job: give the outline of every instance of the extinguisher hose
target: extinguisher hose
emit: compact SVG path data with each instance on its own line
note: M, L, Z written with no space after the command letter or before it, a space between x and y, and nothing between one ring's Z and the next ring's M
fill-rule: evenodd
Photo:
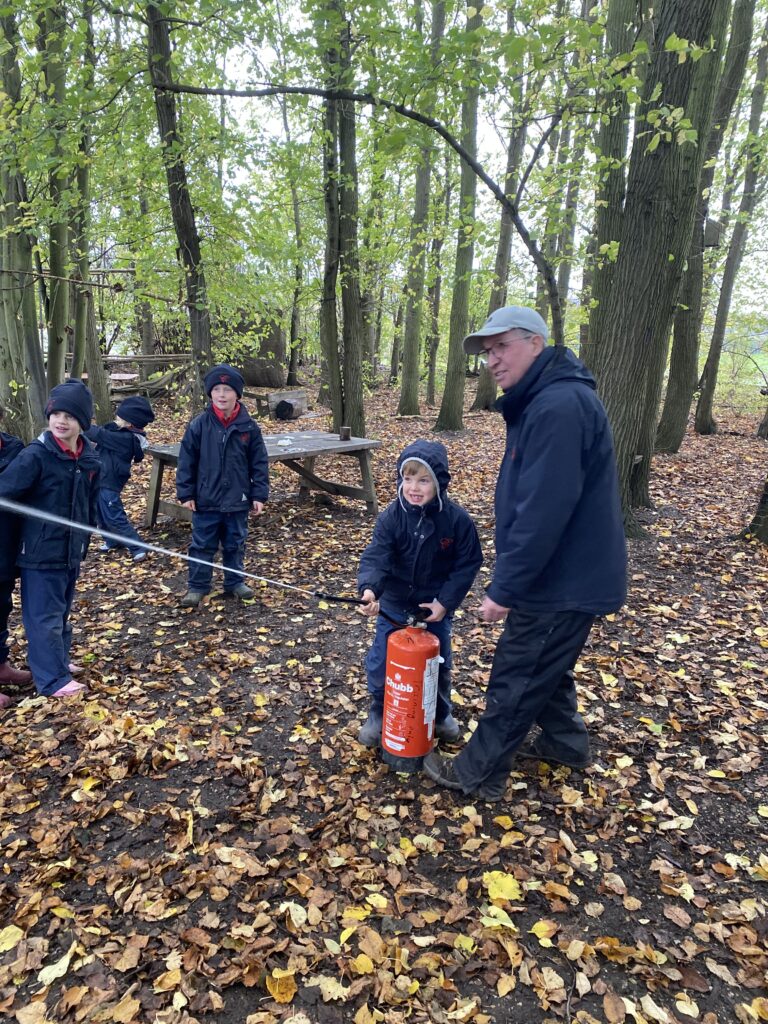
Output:
M226 569L221 565L157 545L131 539L130 546L148 552L153 552L166 557L209 567L217 571L225 571L245 579L251 579L263 582L269 585L330 602L364 606L366 602L359 598L346 597L306 588L271 579L248 571L231 568ZM87 534L99 533L102 538L121 546L128 543L125 536L108 531L102 528L79 522L0 497L0 509L14 514L50 523ZM396 627L400 628L407 624L396 622L380 611L383 616Z

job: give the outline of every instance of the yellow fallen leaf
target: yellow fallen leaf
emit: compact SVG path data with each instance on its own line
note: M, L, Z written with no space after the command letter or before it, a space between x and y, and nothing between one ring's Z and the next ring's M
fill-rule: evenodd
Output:
M141 1003L137 1000L131 997L127 992L123 997L110 1011L111 1015L110 1019L118 1024L130 1024L137 1019L141 1009Z
M295 980L294 971L274 968L271 973L266 976L265 982L268 990L277 1003L287 1004L292 1001L297 991L297 985Z
M506 973L500 975L497 981L497 994L502 998L514 989L516 985L516 980L515 975Z
M350 966L355 973L361 975L371 974L374 970L374 964L370 957L364 953L360 953L358 956L350 960Z
M768 805L759 805L757 811L758 815L765 818L768 818Z
M181 970L177 967L176 969L164 972L156 978L153 987L155 992L168 992L178 987L181 982Z
M469 936L461 934L458 934L454 941L454 947L470 954L473 953L476 948L476 941Z
M76 946L76 941L73 941L68 951L56 962L42 969L38 974L37 979L40 984L46 987L50 985L54 981L66 975L69 968L71 958Z
M0 930L0 952L5 952L15 948L24 936L22 929L15 925L10 925Z
M529 932L533 934L544 944L541 940L546 940L547 945L551 945L551 939L559 929L559 925L554 921L547 919L543 919L536 922L531 928Z
M522 899L522 893L519 882L510 874L502 871L492 871L483 873L483 882L491 899L504 899L515 901Z

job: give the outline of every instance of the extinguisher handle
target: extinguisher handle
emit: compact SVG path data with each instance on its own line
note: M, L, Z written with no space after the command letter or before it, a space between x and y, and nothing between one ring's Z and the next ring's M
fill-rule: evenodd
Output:
M314 591L313 596L320 599L332 602L349 604L354 605L363 605L367 603L361 599L340 596L327 593L320 591Z

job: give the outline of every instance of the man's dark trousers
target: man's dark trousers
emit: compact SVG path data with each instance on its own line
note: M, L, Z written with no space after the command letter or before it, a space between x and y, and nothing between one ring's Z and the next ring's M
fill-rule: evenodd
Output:
M534 612L511 609L495 653L487 691L486 707L470 740L453 762L456 774L468 793L482 785L503 784L512 766L515 752L536 722L541 727L543 748L578 761L589 758L589 743L586 727L578 711L572 671L589 634L594 618L591 614L573 611Z
M32 672L35 685L40 694L49 695L72 679L69 663L72 629L69 618L80 568L79 563L75 568L51 571L21 568L21 592L22 618L28 642L27 662Z
M213 511L194 512L192 538L188 553L190 557L212 562L220 544L222 549L223 567L242 571L244 567L244 551L248 528L248 510L225 513ZM190 563L189 580L189 589L206 594L211 590L212 567ZM241 574L224 572L224 591L230 591L245 580Z

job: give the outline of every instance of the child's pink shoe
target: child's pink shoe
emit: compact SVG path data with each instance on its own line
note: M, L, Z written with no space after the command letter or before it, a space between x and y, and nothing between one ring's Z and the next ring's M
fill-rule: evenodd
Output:
M49 695L53 697L67 697L76 695L82 693L87 692L88 688L84 685L73 680L71 680L62 686L56 691Z
M0 709L6 708L10 706L12 702L12 698L6 694L0 693Z
M78 665L75 663L69 663L68 668L74 678L83 675L86 671L85 667Z

